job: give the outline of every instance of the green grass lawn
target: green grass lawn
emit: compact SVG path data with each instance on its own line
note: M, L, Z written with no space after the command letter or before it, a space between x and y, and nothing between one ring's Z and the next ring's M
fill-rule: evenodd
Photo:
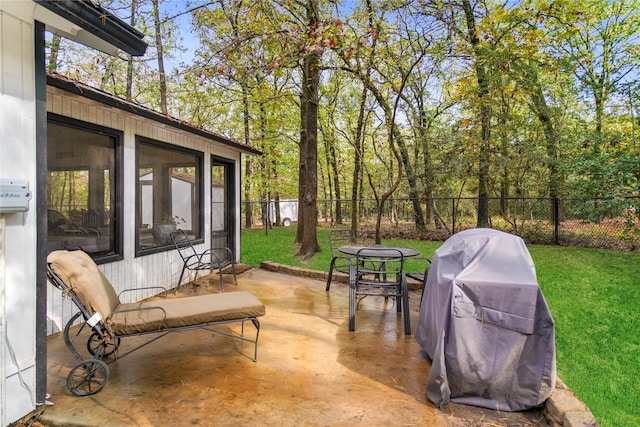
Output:
M640 254L619 251L552 246L529 245L529 249L535 264L539 284L551 310L555 323L558 376L587 404L602 427L634 427L640 425L640 326L638 319L640 306ZM258 267L262 261L270 261L324 271L328 269L331 257L328 242L328 228L318 228L318 242L322 250L306 265L294 256L297 247L294 243L295 227L271 229L267 235L263 229L242 230L242 262ZM406 240L392 242L417 249L429 259L442 242ZM406 268L419 270L422 266L409 264Z

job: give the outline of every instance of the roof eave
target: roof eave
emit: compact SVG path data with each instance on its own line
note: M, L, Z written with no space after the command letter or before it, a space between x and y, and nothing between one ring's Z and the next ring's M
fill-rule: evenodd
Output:
M47 29L62 36L110 54L115 54L109 47L113 46L125 52L135 56L143 56L148 45L143 41L144 34L100 7L87 0L32 0L38 5L79 27L65 27L61 25L48 25Z

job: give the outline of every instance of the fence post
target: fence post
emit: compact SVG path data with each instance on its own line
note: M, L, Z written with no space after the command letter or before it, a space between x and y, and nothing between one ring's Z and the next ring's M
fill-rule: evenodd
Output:
M268 235L269 224L270 218L270 200L266 199L268 200L265 201L261 204L262 212L263 223L265 231L265 235Z
M455 233L456 221L455 202L455 198L452 198L452 235L456 234Z
M553 209L554 215L553 213L554 219L554 242L555 244L559 244L559 198L555 196L554 201Z

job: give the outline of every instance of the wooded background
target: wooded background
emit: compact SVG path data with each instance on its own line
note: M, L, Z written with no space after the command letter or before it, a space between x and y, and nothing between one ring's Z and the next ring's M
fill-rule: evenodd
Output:
M242 200L300 199L299 254L309 258L318 248L314 230L318 221L318 199L342 201L332 209L333 221L342 222L341 205L349 205L347 222L357 229L359 199L374 200L377 241L385 203L394 198L409 199L417 232L438 221L436 199L474 197L476 226L487 226L491 221L490 199L522 198L626 200L640 195L640 166L638 140L640 2L627 0L497 1L253 0L226 0L210 1L116 0L97 2L146 33L151 46L143 58L114 58L55 37L49 38L48 69L260 149L264 157L245 157ZM573 215L563 203L555 213L552 202L547 204L548 213L562 218ZM174 63L189 48L186 61ZM254 222L248 209L247 225Z

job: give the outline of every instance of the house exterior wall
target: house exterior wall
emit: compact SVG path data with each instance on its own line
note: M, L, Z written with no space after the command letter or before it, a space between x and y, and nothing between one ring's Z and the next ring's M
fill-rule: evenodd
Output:
M38 83L42 78L44 64L37 51L42 47L41 24L36 31L35 14L48 25L71 26L65 20L29 1L15 0L0 0L0 178L29 181L32 197L27 212L0 213L0 426L8 425L27 415L44 401L46 382L46 362L42 353L44 330L43 301L37 299L43 285L43 268L40 261L46 248L39 239L47 233L37 228L46 221L38 217L36 201L46 200L46 188L38 186L44 181L38 160L44 157L38 146L43 143L44 123L42 112L43 83ZM47 111L79 120L123 131L124 205L123 260L99 266L118 291L141 286L174 286L182 266L174 250L136 258L134 217L135 211L135 139L136 135L204 152L204 189L210 188L211 155L226 158L235 163L235 192L240 195L240 153L237 149L213 141L200 133L195 134L123 111L53 87L47 87ZM47 334L58 332L76 310L51 285L47 287ZM205 189L203 202L205 219L203 234L205 241L199 248L206 249L211 239L211 226L208 220L211 212L211 194ZM235 232L237 260L240 253L240 226ZM240 196L235 201L236 223L240 221ZM148 295L138 294L129 298L140 299Z
M121 131L124 135L123 140L124 147L123 162L124 171L123 218L124 225L123 236L123 260L98 266L114 286L117 293L129 288L156 286L171 288L176 286L182 266L182 262L177 252L173 250L139 257L135 257L135 242L136 170L135 165L136 147L135 143L136 135L194 150L204 152L204 207L205 227L203 233L204 243L197 248L203 250L210 246L211 236L211 183L211 154L233 160L236 166L236 195L240 190L240 153L234 149L201 136L115 108L52 86L47 86L47 111L53 113L89 123ZM59 291L50 286L48 297L48 335L60 331L75 311L70 301L62 299ZM128 299L122 302L130 302L150 296L153 291L145 293L127 293ZM235 259L240 258L240 234L238 230L235 235L236 243ZM240 221L240 197L236 197L236 223Z
M4 426L23 417L35 408L36 308L36 268L37 222L35 201L36 187L36 147L34 53L34 27L32 15L18 2L7 1L0 4L0 178L28 180L33 194L28 211L23 213L0 213L0 424Z

